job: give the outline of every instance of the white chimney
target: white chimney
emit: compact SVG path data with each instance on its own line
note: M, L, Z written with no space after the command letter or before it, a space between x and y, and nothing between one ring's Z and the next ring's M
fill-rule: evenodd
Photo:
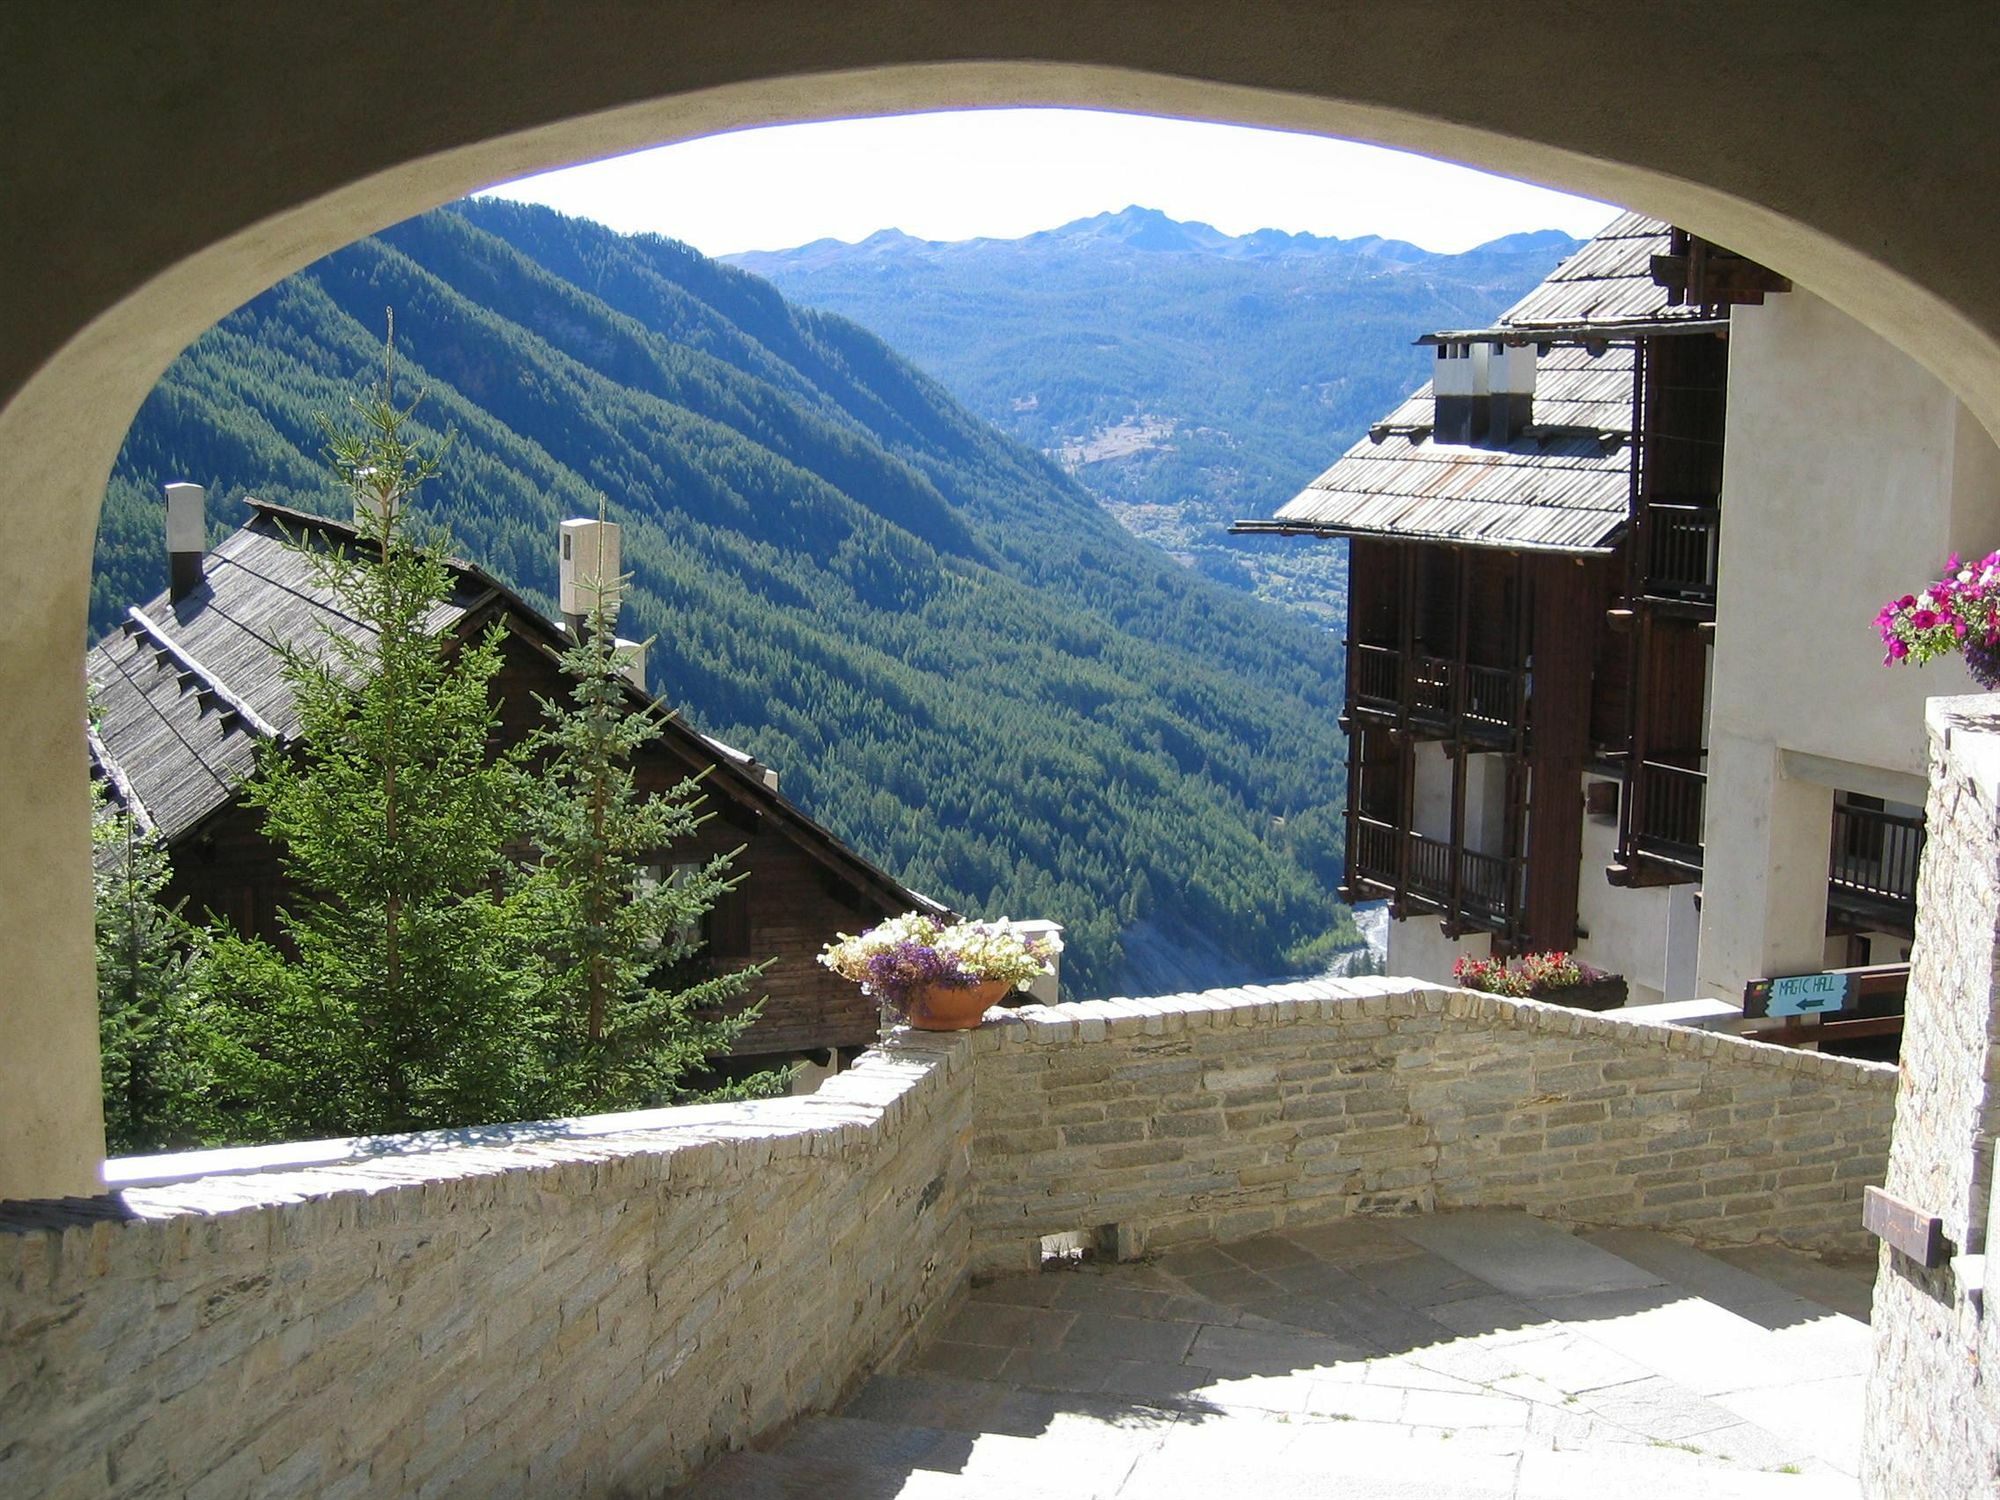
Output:
M580 640L588 621L597 609L602 589L602 606L607 622L615 620L619 603L618 592L622 573L620 531L617 523L592 519L569 519L560 524L559 563L559 610Z
M647 690L646 672L647 642L615 638L614 649L620 658L623 674L630 683L642 692Z
M1024 997L1009 996L1003 1003L1011 1004L1032 1003L1052 1005L1060 1001L1060 947L1051 959L1050 972L1033 980ZM1009 924L1016 935L1029 940L1054 938L1059 945L1064 929L1061 924L1051 920L1014 920Z
M1490 345L1478 342L1449 342L1436 345L1433 374L1435 441L1465 445L1482 439L1488 427Z
M1488 366L1491 390L1490 410L1491 438L1497 444L1504 445L1511 442L1523 432L1532 419L1538 363L1538 349L1533 343L1493 347Z
M165 525L169 563L170 599L177 602L199 588L203 581L203 560L206 549L205 487L183 482L165 485L166 508Z
M376 471L370 466L355 471L352 484L353 525L365 536L378 536L384 521L387 502L379 490L370 483Z

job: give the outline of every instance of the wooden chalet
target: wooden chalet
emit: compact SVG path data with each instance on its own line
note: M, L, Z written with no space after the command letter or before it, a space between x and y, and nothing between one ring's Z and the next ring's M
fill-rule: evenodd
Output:
M287 891L276 848L261 832L261 814L243 804L239 789L253 771L259 742L291 740L299 727L276 644L312 642L326 626L356 634L362 628L336 610L301 549L349 548L357 535L351 526L252 499L250 521L205 556L183 550L173 556L174 587L137 608L88 655L98 714L89 739L94 766L117 802L164 838L174 874L168 895L227 920L244 933L272 937ZM770 962L752 995L764 996L763 1015L736 1041L734 1056L766 1058L869 1044L879 1030L875 1004L815 961L822 944L906 910L944 911L851 850L778 792L776 772L668 715L662 735L643 751L634 771L641 791L657 792L703 772L708 820L693 841L660 853L661 873L742 847L735 867L747 876L706 917L705 954L720 969ZM453 593L432 617L431 628L471 637L504 624L503 668L495 682L503 744L519 743L540 725L537 696L566 695L558 663L570 636L509 588L471 564L452 563ZM634 687L634 711L649 700Z
M1447 939L1488 933L1493 953L1577 948L1580 880L1637 888L1698 882L1703 872L1707 684L1715 615L1730 307L1788 289L1773 273L1654 219L1624 214L1488 328L1429 334L1435 375L1271 520L1238 523L1238 532L1347 538L1350 548L1345 727L1350 737L1345 896L1388 900L1396 918L1436 914ZM1875 929L1911 921L1921 825L1844 796L1835 809L1829 921L1848 910ZM1582 870L1585 820L1616 821L1615 853L1600 876Z

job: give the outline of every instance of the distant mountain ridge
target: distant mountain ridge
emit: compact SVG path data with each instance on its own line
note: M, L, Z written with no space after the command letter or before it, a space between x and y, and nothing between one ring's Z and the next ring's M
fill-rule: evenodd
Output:
M824 237L786 250L737 252L720 259L763 276L771 269L782 273L855 259L890 255L947 256L957 252L975 253L1006 245L1041 251L1059 248L1100 250L1117 247L1164 253L1180 252L1249 260L1343 252L1408 263L1436 258L1438 254L1406 241L1371 235L1339 238L1265 227L1234 236L1199 221L1177 221L1159 210L1133 205L1116 212L1109 211L1015 238L978 237L954 241L926 240L890 226L853 242ZM1551 254L1560 258L1582 242L1556 229L1506 234L1457 255Z
M1226 525L1242 515L1269 515L1426 375L1414 338L1429 328L1470 325L1494 316L1582 243L1556 229L1510 234L1455 255L1373 235L1346 239L1265 228L1235 236L1137 204L1017 238L932 242L887 228L853 244L824 239L792 250L742 253L725 259L768 278L790 298L856 319L932 375L981 416L1059 461L1131 529L1216 579L1337 622L1344 600L1344 548L1227 536Z
M91 618L98 631L165 585L159 484L188 479L209 486L215 536L240 519L242 494L318 511L333 505L315 413L340 414L380 369L384 308L394 308L401 398L424 392L417 425L458 438L424 505L450 524L461 552L551 608L556 522L610 502L634 579L621 629L654 638L652 681L695 724L781 770L784 793L905 882L971 913L1055 918L1070 929L1064 973L1074 995L1181 988L1192 964L1210 984L1313 970L1351 929L1335 897L1343 778L1338 651L1306 625L1187 573L1129 535L1055 467L979 421L872 335L844 319L791 306L767 283L656 236L629 237L548 211L489 201L444 208L362 240L275 286L207 332L168 369L126 436L101 516Z

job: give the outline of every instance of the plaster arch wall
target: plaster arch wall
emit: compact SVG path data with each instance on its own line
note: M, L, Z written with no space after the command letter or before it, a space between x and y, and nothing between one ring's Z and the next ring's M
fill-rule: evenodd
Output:
M372 0L315 11L224 0L200 8L12 7L0 26L0 493L0 963L0 1197L93 1191L99 1155L80 663L92 533L107 473L131 416L162 368L209 324L289 272L362 235L487 184L552 166L757 123L922 109L1040 103L1119 108L1307 130L1400 146L1563 187L1671 218L1787 273L1915 356L2000 434L2000 259L1989 250L2000 189L2000 91L1992 87L2000 11L1946 0L1911 21L1896 7L1780 0L1715 19L1712 35L1685 11L1565 0L1285 0L1243 9L1200 0L1025 0L979 8L898 0L609 3L501 8L460 0L410 7Z

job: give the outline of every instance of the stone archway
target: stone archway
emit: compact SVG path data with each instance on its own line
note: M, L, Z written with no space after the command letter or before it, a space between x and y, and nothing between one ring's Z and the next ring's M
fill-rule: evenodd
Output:
M0 306L0 806L0 950L10 982L0 1009L0 1197L91 1191L100 1154L89 936L80 660L91 538L106 474L134 410L164 365L210 323L292 270L368 232L489 183L550 166L754 123L913 109L1035 103L1125 108L1310 130L1404 146L1568 188L1669 217L1787 273L1915 355L2000 433L2000 262L1989 245L2000 188L2000 93L1990 87L2000 16L1968 4L1932 6L1918 25L1884 7L1843 8L1783 0L1703 26L1683 13L1567 1L1293 0L1241 10L1196 0L1026 0L982 9L876 0L834 6L791 0L721 6L582 3L519 13L456 0L410 9L375 0L272 20L268 7L228 0L195 13L39 8L0 23Z

